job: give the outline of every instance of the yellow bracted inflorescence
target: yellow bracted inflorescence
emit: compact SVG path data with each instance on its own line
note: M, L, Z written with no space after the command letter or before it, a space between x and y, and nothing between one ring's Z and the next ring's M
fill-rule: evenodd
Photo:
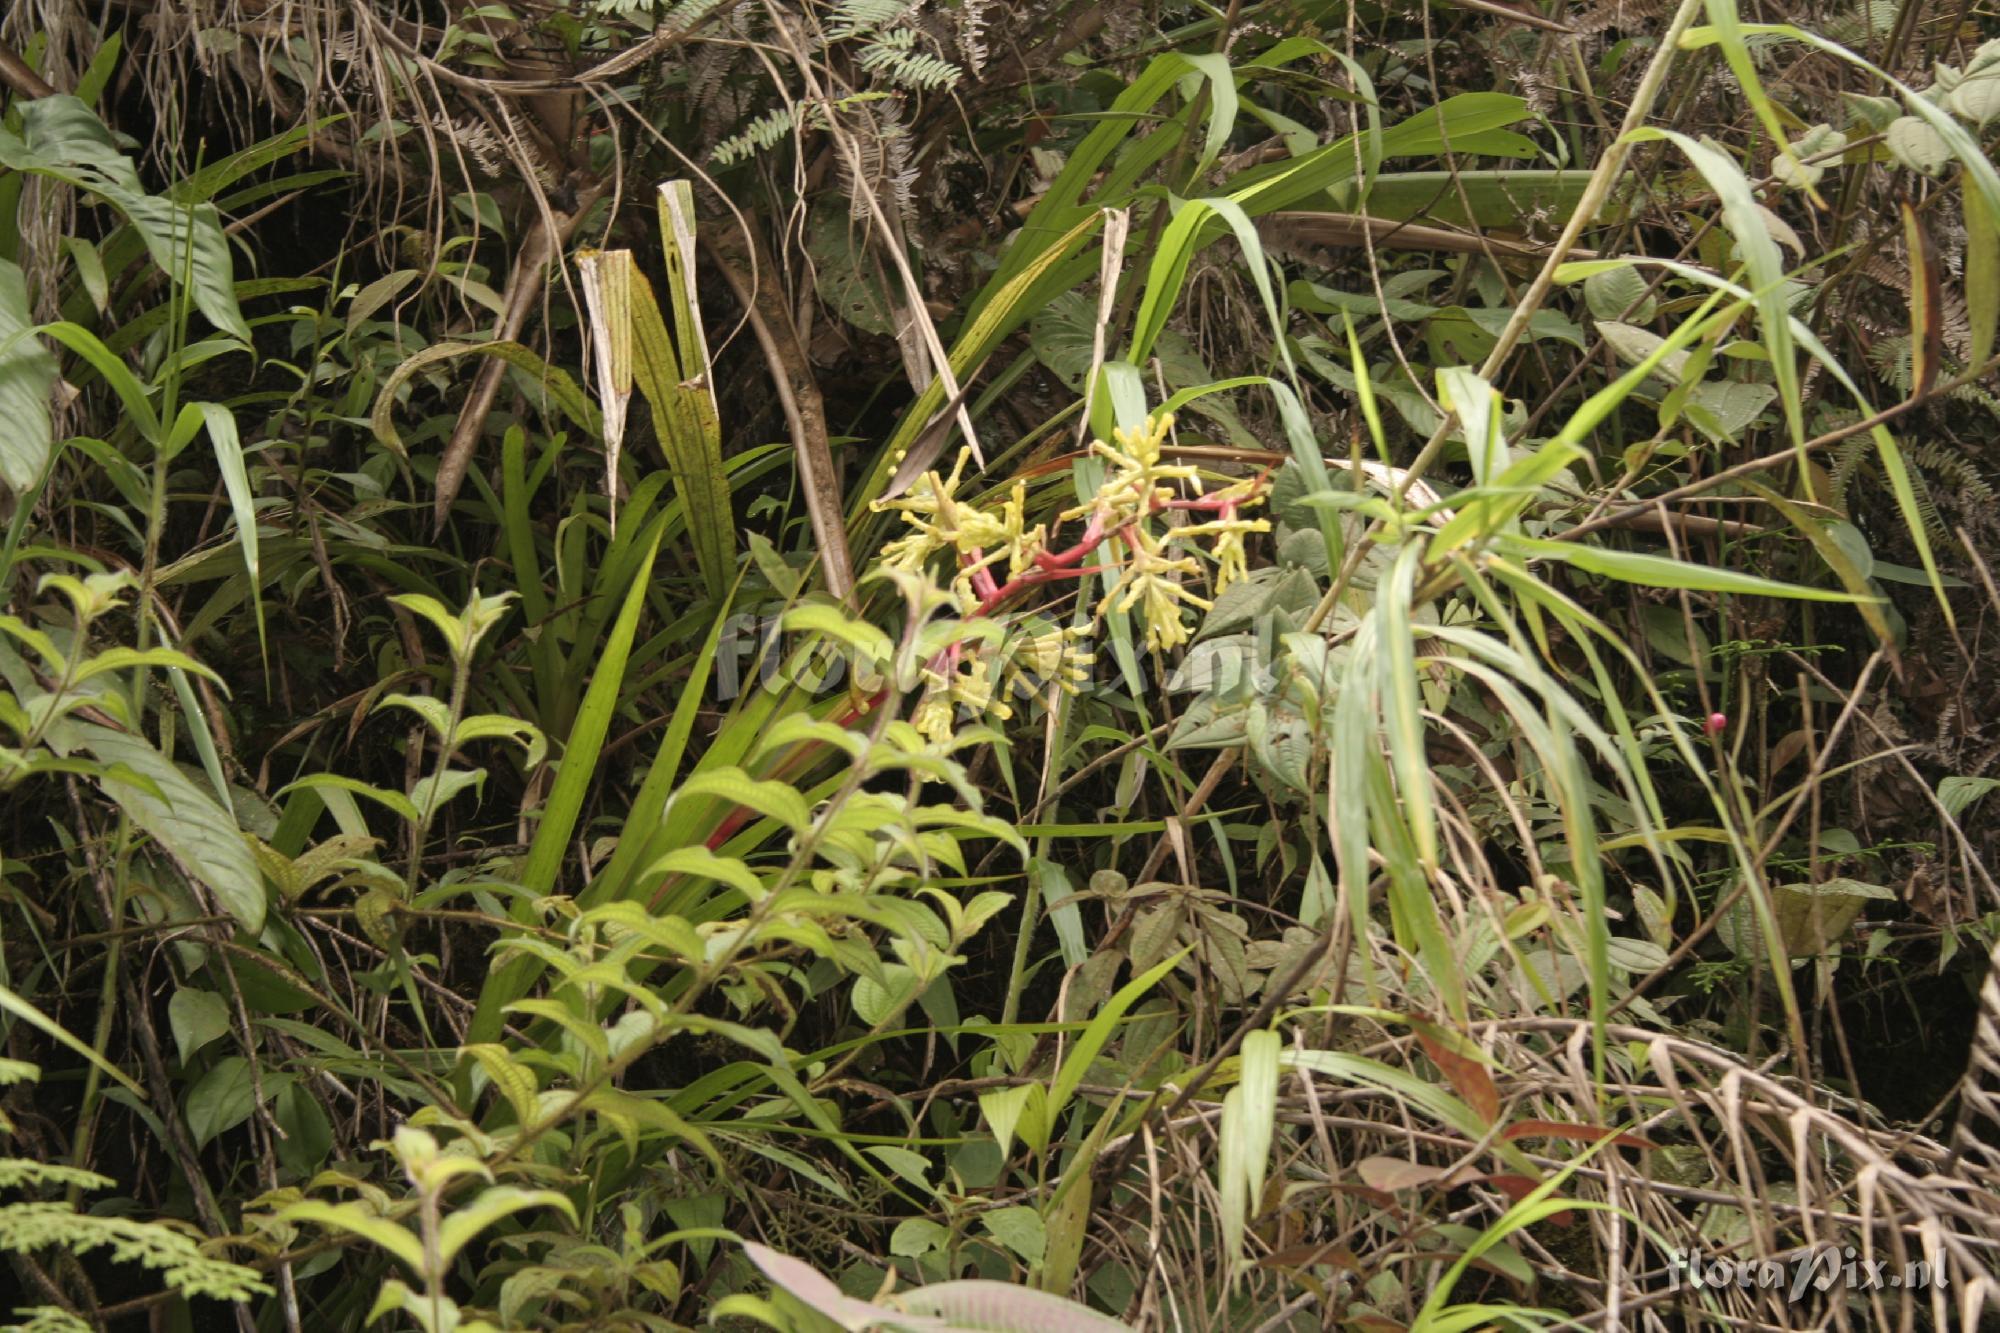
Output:
M939 744L949 744L953 737L953 711L961 705L976 717L988 715L1003 721L1013 717L1012 708L996 694L989 664L985 658L969 653L959 658L948 674L926 667L922 673L927 684L926 693L911 717L912 725L929 740Z
M948 476L929 470L901 497L874 502L875 512L899 511L906 531L881 551L884 567L911 573L926 571L935 557L952 554L951 597L964 615L985 612L1023 585L1079 572L1076 559L1104 542L1124 556L1097 607L1098 613L1142 611L1148 648L1166 652L1191 640L1185 608L1211 609L1212 603L1189 589L1202 570L1188 543L1214 560L1217 592L1247 576L1246 537L1271 530L1268 520L1244 518L1239 511L1263 499L1260 480L1241 480L1206 496L1196 467L1163 461L1175 418L1162 412L1131 428L1114 429L1112 442L1092 441L1091 452L1107 464L1106 475L1090 500L1059 515L1062 521L1086 520L1086 541L1056 562L1046 561L1048 529L1027 524L1027 483L1017 480L997 506L980 507L957 497L971 451L961 451ZM1005 720L1012 712L995 690L995 665L983 650L963 644L950 663L925 669L927 688L912 719L920 732L939 743L949 742L956 707ZM1078 628L1015 639L1002 665L1010 688L1027 694L1050 682L1073 691L1095 658L1077 649ZM1197 521L1161 528L1162 514L1171 508Z
M1234 514L1173 529L1168 535L1170 541L1183 541L1212 538L1213 542L1209 549L1216 562L1215 590L1219 593L1238 580L1247 577L1247 555L1244 543L1245 535L1270 531L1270 522L1264 519L1244 519Z
M1035 634L1024 634L1008 642L1007 675L1010 688L1025 696L1037 692L1051 682L1072 695L1089 677L1089 668L1096 660L1096 655L1079 647L1085 635L1084 627L1070 626Z
M1162 450L1175 420L1171 413L1155 416L1149 415L1137 429L1114 428L1112 445L1095 439L1090 450L1111 465L1110 472L1091 501L1063 513L1063 519L1095 517L1107 532L1146 517L1160 505L1174 498L1170 482L1184 482L1200 493L1198 470L1192 466L1161 463Z
M1099 603L1099 614L1112 607L1122 614L1131 610L1135 604L1143 605L1147 646L1155 651L1167 651L1188 641L1191 635L1181 615L1181 604L1186 603L1209 610L1213 604L1189 591L1182 579L1199 575L1199 563L1191 557L1169 557L1163 544L1151 537L1144 528L1136 525L1128 529L1134 548L1120 579Z

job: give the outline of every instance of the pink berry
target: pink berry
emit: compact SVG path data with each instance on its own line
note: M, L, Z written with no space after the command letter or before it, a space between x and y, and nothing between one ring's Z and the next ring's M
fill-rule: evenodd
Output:
M1713 736L1717 735L1727 728L1729 720L1726 714L1719 712L1714 712L1709 715L1705 723L1705 730L1708 735Z

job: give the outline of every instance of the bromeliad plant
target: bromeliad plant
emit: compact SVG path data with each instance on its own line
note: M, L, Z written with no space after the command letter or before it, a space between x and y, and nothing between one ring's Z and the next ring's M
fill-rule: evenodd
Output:
M1027 482L1017 480L996 510L957 498L970 450L962 451L948 478L933 470L921 475L906 496L875 501L875 510L899 512L908 531L883 549L882 568L913 573L928 570L939 555L951 554L950 593L962 614L972 620L994 617L1014 599L1034 589L1102 574L1107 587L1095 611L1142 612L1147 646L1162 653L1189 640L1186 608L1212 609L1214 603L1189 587L1202 571L1189 549L1202 549L1215 564L1213 587L1218 594L1246 574L1245 536L1270 530L1270 521L1242 514L1263 500L1264 478L1239 479L1206 494L1198 468L1162 459L1175 417L1163 411L1133 428L1116 427L1112 444L1094 440L1091 452L1110 466L1092 497L1059 515L1057 523L1083 520L1084 529L1074 545L1052 550L1048 524L1026 524ZM924 669L928 688L914 718L921 732L939 742L949 741L953 706L1006 719L1012 709L995 695L995 672L987 659L960 640L943 648ZM1031 688L1034 677L1070 686L1094 658L1071 647L1087 627L1074 626L1015 639L1011 663L1017 684ZM1169 520L1199 515L1195 523Z

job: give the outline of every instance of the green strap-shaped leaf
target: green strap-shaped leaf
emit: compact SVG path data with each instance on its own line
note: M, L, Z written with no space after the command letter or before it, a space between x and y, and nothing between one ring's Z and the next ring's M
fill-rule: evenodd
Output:
M569 735L557 776L522 873L522 886L536 897L553 889L592 778L616 706L658 548L657 539L648 550L629 589ZM542 964L524 956L495 971L482 991L466 1043L490 1042L498 1033L506 1006L528 991ZM521 911L530 911L529 901L523 899Z
M712 596L719 597L730 581L735 567L735 544L729 485L721 454L719 418L704 366L697 381L686 377L652 288L641 273L634 271L630 299L635 379L654 410L656 429L684 509L699 566Z
M1968 363L1972 368L1982 365L1994 353L1996 327L2000 327L2000 215L1984 195L1968 188L1962 195L1966 240L1963 276L1967 314L1971 335Z
M1497 540L1500 546L1526 559L1554 559L1595 574L1650 587L1848 603L1862 600L1849 592L1787 583L1727 569L1698 565L1660 556L1519 536L1503 536Z
M1049 1096L1048 1116L1051 1124L1058 1118L1100 1052L1127 1011L1150 991L1169 971L1180 963L1192 946L1186 946L1122 987L1092 1020L1074 1048L1065 1057Z

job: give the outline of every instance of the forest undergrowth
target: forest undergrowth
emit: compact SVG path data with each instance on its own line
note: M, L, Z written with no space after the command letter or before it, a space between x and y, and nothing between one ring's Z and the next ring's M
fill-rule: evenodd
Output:
M1079 1330L1983 1328L2000 1316L2000 655L2000 171L2000 22L1985 0L1226 0L508 0L21 0L0 17L0 1317L7 1329Z

